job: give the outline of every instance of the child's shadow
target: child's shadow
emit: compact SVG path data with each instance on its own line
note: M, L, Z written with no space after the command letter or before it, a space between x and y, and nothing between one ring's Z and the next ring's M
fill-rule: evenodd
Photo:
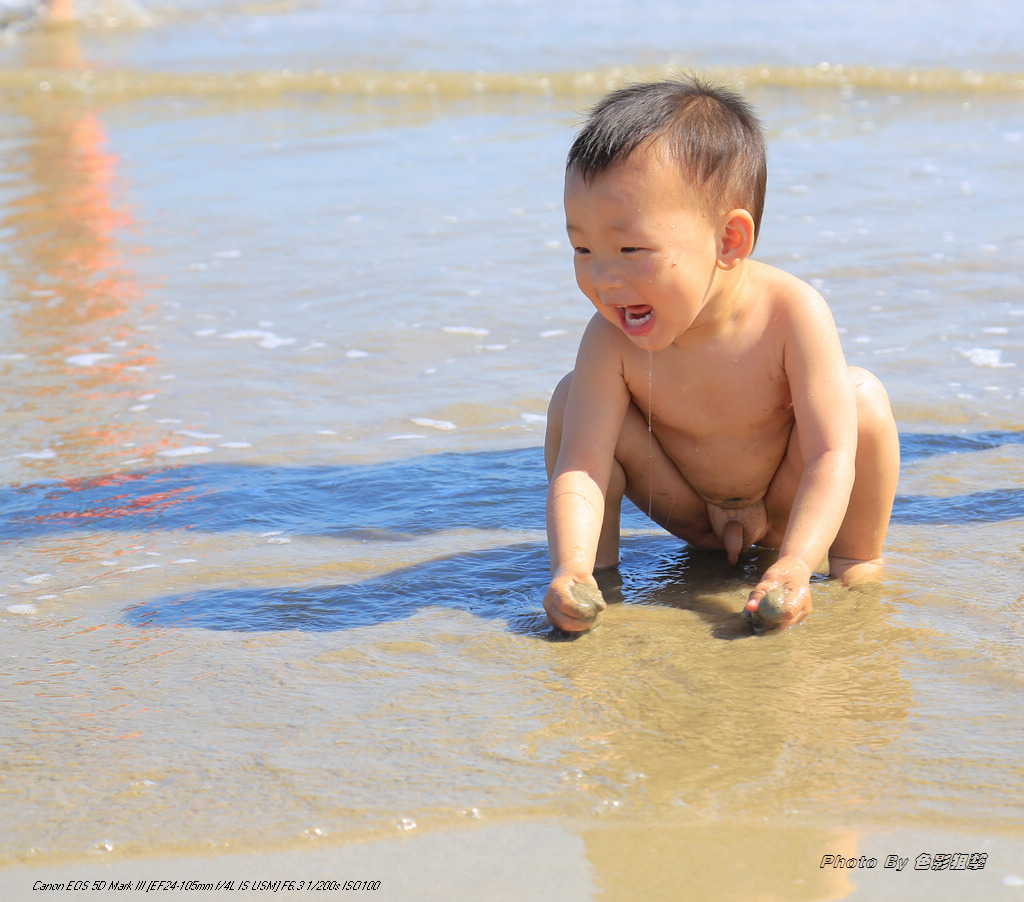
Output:
M735 566L729 564L723 551L711 551L684 545L672 539L660 540L636 540L629 550L627 567L599 576L598 580L607 601L668 607L693 612L710 626L712 637L729 641L749 637L754 634L741 613L749 593L760 580L764 572L776 559L777 552L765 549L751 548ZM624 551L629 547L623 542Z
M138 627L168 627L251 632L297 630L317 632L344 630L409 619L422 609L437 607L460 610L488 620L505 620L512 632L540 636L548 629L540 604L548 565L546 545L538 543L461 554L435 559L354 583L297 587L264 587L210 588L184 594L167 596L133 606L125 611L125 622Z
M127 608L124 621L136 627L187 628L248 632L305 631L338 631L404 620L429 607L462 610L484 619L505 621L510 632L555 641L569 637L550 627L541 605L548 572L547 546L542 542L453 555L394 570L377 577L346 584L299 587L251 587L213 588L163 597ZM768 552L755 552L737 567L729 567L723 554L684 547L668 536L630 537L623 541L624 567L601 576L602 589L609 604L650 604L694 611L710 624L716 638L733 639L751 635L739 612L746 596L770 561Z

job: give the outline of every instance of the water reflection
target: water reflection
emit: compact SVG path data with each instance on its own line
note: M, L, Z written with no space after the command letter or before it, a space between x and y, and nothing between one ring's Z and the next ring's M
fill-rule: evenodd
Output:
M39 92L14 99L19 119L4 123L16 131L5 153L0 185L4 198L0 227L4 232L2 270L6 280L3 305L8 315L5 356L15 378L22 358L32 360L32 378L23 380L23 401L8 413L11 421L26 417L26 434L30 423L38 424L41 408L51 408L55 400L63 412L58 435L46 435L47 450L27 449L26 454L45 457L53 444L94 449L123 444L129 436L106 403L124 392L137 393L155 356L139 332L137 320L145 292L130 264L126 238L138 229L118 172L120 158L110 148L101 113L82 99L47 93L45 79ZM77 71L90 65L81 55L76 30L61 28L27 36L23 43L24 66L42 71Z

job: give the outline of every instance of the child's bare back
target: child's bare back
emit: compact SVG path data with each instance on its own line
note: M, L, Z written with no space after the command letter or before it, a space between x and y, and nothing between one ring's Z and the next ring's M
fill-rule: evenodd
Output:
M785 590L784 622L797 622L810 611L809 574L829 552L834 574L848 580L877 574L898 470L898 442L884 389L870 374L847 367L829 308L814 289L792 276L749 259L759 227L763 197L763 142L756 119L736 96L693 82L635 87L611 96L599 106L574 146L566 173L565 207L578 284L597 310L582 340L575 369L560 384L551 402L546 452L551 480L548 515L553 577L544 605L553 624L567 630L586 629L590 622L576 618L570 588L577 583L595 584L591 572L618 563L619 504L625 496L676 536L696 545L725 549L732 562L753 542L780 549L779 558L752 593L746 609L754 613L768 590ZM700 180L687 171L702 164L685 156L687 119L701 118L696 130L707 135L709 116L741 121L746 137L748 161ZM647 134L633 135L638 100L653 123Z

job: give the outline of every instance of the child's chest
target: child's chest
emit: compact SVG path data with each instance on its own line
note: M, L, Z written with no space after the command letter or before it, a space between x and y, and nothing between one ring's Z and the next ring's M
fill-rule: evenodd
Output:
M754 348L706 348L697 353L676 353L648 356L626 376L633 402L649 419L653 430L661 432L668 431L695 439L724 438L732 435L748 440L764 432L774 433L782 422L792 419L792 396L780 356L772 346L764 345Z

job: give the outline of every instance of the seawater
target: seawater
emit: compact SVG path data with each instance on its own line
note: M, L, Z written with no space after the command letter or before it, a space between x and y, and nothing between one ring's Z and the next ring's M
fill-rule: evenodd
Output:
M827 835L919 827L1020 835L1024 475L1024 281L1024 14L1014 5L844 3L807 14L804 4L689 4L92 2L70 27L11 34L0 44L0 370L3 374L0 512L1 862L6 865L118 854L281 847L533 817L698 829L739 820ZM830 300L850 362L873 369L889 387L903 439L903 471L887 550L892 576L884 586L847 592L821 579L807 624L756 640L744 634L737 612L770 556L756 553L738 568L679 546L634 512L627 517L621 595L597 631L573 643L553 642L539 607L545 582L543 416L553 385L570 368L589 307L574 285L560 202L563 157L583 111L611 85L692 68L707 70L744 90L767 122L771 149L769 193L758 257L804 277Z

